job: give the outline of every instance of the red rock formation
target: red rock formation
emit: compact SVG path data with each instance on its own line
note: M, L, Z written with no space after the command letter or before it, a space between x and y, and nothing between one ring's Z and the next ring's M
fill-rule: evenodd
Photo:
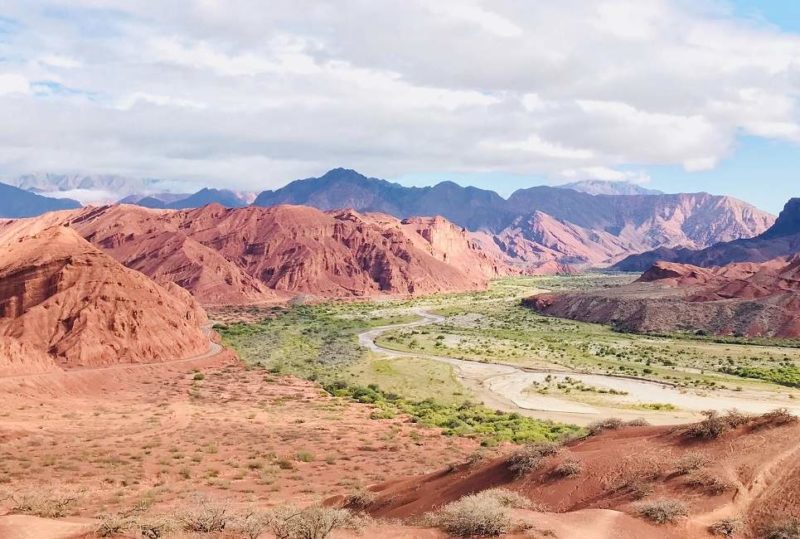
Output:
M54 226L30 236L23 233L3 235L0 267L0 374L28 373L67 368L172 360L202 354L208 350L209 342L202 329L206 315L186 292L178 287L163 288L141 274L126 268L88 243L69 227Z
M401 220L384 214L363 214L350 210L327 212L301 206L252 207L229 209L216 205L185 211L150 210L125 204L47 215L31 220L22 220L0 226L0 240L8 227L34 231L53 224L68 223L85 238L126 266L146 274L161 284L172 282L185 288L204 304L236 304L283 301L299 293L327 297L345 297L384 294L407 295L479 289L485 287L489 278L521 272L490 240L468 232L440 217Z
M702 330L721 335L772 336L786 338L800 338L800 255L789 259L781 258L762 263L741 263L712 268L665 262L656 263L633 284L617 288L565 294L542 294L526 299L525 304L541 312L556 316L591 322L614 324L622 329L655 333Z

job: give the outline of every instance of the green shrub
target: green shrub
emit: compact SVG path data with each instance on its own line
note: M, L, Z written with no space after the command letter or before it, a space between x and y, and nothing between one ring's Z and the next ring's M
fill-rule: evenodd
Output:
M324 385L325 390L333 396L352 398L358 402L376 405L378 412L371 417L380 417L397 413L402 413L411 417L413 422L429 427L441 428L446 436L457 436L476 437L492 443L507 441L518 443L524 443L542 441L554 441L579 435L582 431L579 427L529 418L516 413L509 413L492 410L484 406L466 401L459 405L446 405L427 399L420 401L410 401L391 393L385 392L373 384L367 387L350 385L340 380Z

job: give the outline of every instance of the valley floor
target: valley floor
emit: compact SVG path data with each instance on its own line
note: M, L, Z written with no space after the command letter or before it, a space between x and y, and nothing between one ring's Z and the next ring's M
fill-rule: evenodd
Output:
M498 281L486 292L437 296L420 299L302 305L287 308L244 307L221 309L211 313L225 345L235 350L170 364L113 368L113 376L101 369L44 376L0 378L0 516L0 536L32 537L76 537L124 515L166 515L176 520L210 502L225 504L232 518L243 518L253 510L295 504L303 506L369 498L365 489L379 485L388 505L394 492L410 497L415 477L443 478L441 505L457 492L469 492L472 473L464 462L487 462L488 470L502 470L492 481L518 489L531 488L508 477L506 460L521 444L584 436L585 430L575 426L606 417L645 418L654 425L688 421L709 404L760 411L780 407L797 409L798 389L721 372L725 366L798 366L800 350L789 343L737 343L685 336L654 337L616 333L605 327L542 317L521 306L520 299L538 290L618 284L630 276L592 276L567 278L521 278ZM632 515L630 503L615 493L582 505L573 518L542 510L519 513L536 525L519 537L539 537L549 529L564 538L583 537L587 529L608 530L606 537L679 537L681 528L656 528ZM415 516L409 522L364 521L362 537L445 537L401 506L395 514ZM639 427L608 438L617 443L661 443L674 453L697 448L675 440L666 427ZM760 452L782 447L781 429L741 435L741 447ZM738 467L723 470L745 488L775 489L754 460L741 478ZM591 459L604 437L570 445L570 453ZM695 496L692 503L711 515L714 505ZM594 489L612 480L589 474Z

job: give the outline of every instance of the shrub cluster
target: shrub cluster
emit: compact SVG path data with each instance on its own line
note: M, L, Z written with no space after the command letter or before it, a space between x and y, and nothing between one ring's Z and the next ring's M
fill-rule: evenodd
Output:
M428 516L426 524L440 528L455 537L492 536L497 536L511 531L513 524L507 508L528 508L530 501L516 493L503 489L492 489L475 494L466 496L445 506L440 510Z
M729 431L745 425L754 430L778 427L797 422L798 418L785 409L781 408L761 415L747 415L734 410L730 410L723 414L713 410L703 411L705 419L682 429L683 433L692 438L708 440L718 438Z
M710 525L708 531L713 535L725 537L732 537L738 534L744 529L744 525L740 519L731 517L722 519Z
M524 476L539 467L545 458L555 455L560 451L560 445L552 442L541 442L537 443L528 444L513 454L508 460L509 468L518 478Z
M639 516L657 524L664 524L673 523L682 518L686 517L688 514L687 506L680 500L662 499L656 501L639 503L636 507L636 512Z
M478 437L489 443L508 441L516 443L523 443L549 440L553 441L579 435L582 431L579 427L530 418L516 413L509 413L492 410L484 406L466 401L459 405L445 405L429 399L421 401L412 401L382 390L377 385L357 386L339 381L324 385L326 391L335 396L352 398L358 402L372 404L378 407L377 413L373 414L374 419L392 417L399 413L408 415L415 422L425 426L442 428L445 435Z

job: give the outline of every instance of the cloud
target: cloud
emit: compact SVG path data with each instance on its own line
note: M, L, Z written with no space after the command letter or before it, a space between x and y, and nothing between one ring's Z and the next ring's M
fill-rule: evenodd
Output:
M571 181L576 181L592 179L607 181L617 181L638 184L645 184L651 181L650 176L644 171L639 170L629 171L622 171L611 168L595 166L564 170L561 174L562 177Z
M230 188L262 189L343 165L377 176L393 177L416 172L473 174L491 171L553 179L594 178L643 181L646 166L679 165L690 171L711 169L730 155L740 134L800 143L800 38L762 22L734 17L721 1L566 0L553 2L467 0L434 2L408 0L315 2L275 0L267 7L259 0L163 0L159 2L124 2L120 0L7 0L3 14L13 31L1 34L0 53L0 171L6 175L37 170L96 172L179 179Z
M0 96L15 95L26 94L30 93L30 84L27 78L21 75L13 73L0 73Z

